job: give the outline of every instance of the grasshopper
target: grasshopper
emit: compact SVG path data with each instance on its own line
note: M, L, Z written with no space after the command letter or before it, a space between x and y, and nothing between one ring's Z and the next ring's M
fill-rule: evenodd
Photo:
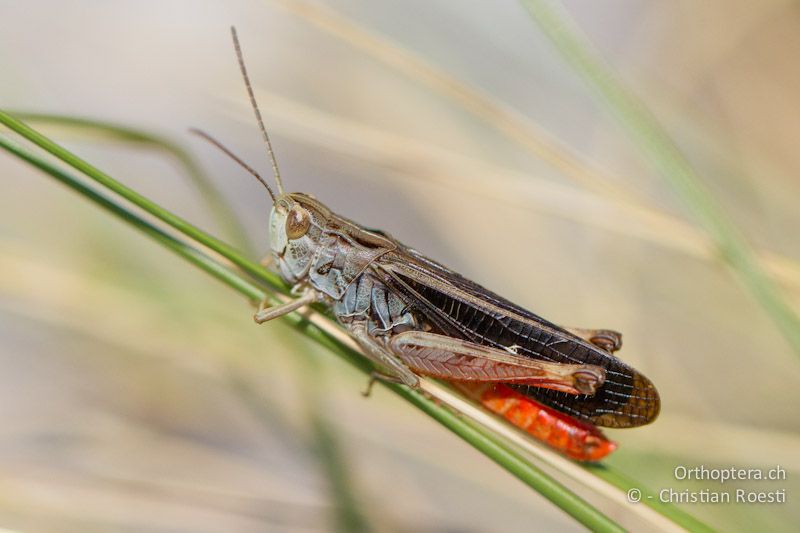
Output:
M654 386L646 377L613 355L621 346L621 335L615 331L560 327L478 285L379 230L368 229L337 214L309 194L285 192L272 147L251 86L236 33L232 27L234 46L247 91L271 161L278 194L262 177L209 135L198 132L242 165L265 186L271 198L269 262L293 288L294 300L272 307L262 304L253 318L259 325L314 303L328 305L336 319L358 343L366 356L382 370L374 376L415 388L421 375L449 381L511 421L576 459L593 459L613 449L594 426L620 428L640 426L656 419L661 401ZM574 441L568 447L560 443L564 435ZM518 420L522 408L529 419Z

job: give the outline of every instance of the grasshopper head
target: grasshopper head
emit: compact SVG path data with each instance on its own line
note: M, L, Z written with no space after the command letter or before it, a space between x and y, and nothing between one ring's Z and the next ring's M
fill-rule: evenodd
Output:
M326 207L310 196L302 193L285 193L278 166L267 131L262 119L248 75L236 30L232 26L231 31L235 51L246 89L271 162L278 193L251 167L214 138L200 130L192 130L216 146L251 174L266 188L272 201L272 208L270 216L270 249L282 276L287 282L295 284L307 278L321 291L333 297L341 297L348 285L373 259L396 245L384 237L362 230L351 222L336 216ZM351 246L363 236L365 250L351 258L325 244L326 235L340 234ZM310 273L313 262L317 263L314 271Z
M321 240L331 214L330 210L306 194L300 193L288 193L280 196L275 200L270 216L270 248L283 278L290 283L296 283L306 276Z

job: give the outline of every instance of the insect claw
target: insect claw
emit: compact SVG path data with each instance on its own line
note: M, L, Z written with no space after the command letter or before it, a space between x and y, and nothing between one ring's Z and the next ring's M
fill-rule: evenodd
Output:
M258 325L268 321L290 313L313 303L317 300L317 296L316 292L312 290L308 290L298 298L275 306L270 306L268 301L262 301L259 305L258 310L254 316L254 320Z
M369 398L371 394L372 390L372 389L377 378L371 373L366 386L364 390L361 393L364 398Z
M397 377L374 370L370 372L370 373L366 388L361 393L363 397L368 398L371 394L372 389L376 381L380 380L384 382L398 384L404 384L403 380Z

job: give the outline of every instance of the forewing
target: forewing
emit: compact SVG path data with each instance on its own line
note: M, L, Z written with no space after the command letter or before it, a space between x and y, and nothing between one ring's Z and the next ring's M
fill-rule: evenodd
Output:
M658 414L660 402L656 389L647 378L617 358L572 334L408 248L384 254L372 267L386 285L406 296L414 310L444 334L468 340L475 343L500 348L515 346L519 356L560 363L597 365L606 369L606 382L594 396L574 395L527 385L509 385L520 392L570 415L606 427L635 427L652 421Z

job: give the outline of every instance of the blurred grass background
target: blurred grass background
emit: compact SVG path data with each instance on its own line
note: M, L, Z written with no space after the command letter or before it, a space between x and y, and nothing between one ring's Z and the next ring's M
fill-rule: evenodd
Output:
M267 198L253 181L214 150L184 133L189 125L208 129L265 172L268 167L238 74L226 28L236 23L288 188L311 192L343 215L389 232L460 272L558 323L619 329L626 337L621 356L651 377L663 395L662 415L652 427L608 433L622 445L610 462L654 488L720 488L711 482L678 482L671 474L676 465L784 467L790 472L786 483L750 482L741 487L798 490L800 366L780 332L704 241L687 212L516 3L237 2L210 4L168 0L143 10L137 2L7 2L0 5L0 94L3 108L99 118L153 131L189 146L241 217L256 250L266 250ZM0 350L3 372L0 463L0 525L47 530L167 529L324 530L334 528L337 502L313 439L308 412L311 390L335 431L360 519L380 530L517 530L578 528L567 517L428 420L379 390L368 402L359 396L364 378L323 354L310 369L296 354L317 350L279 324L256 328L240 299L20 163L2 156L3 193L0 201ZM800 14L792 2L713 2L702 3L565 2L565 7L622 77L652 108L751 244L769 256L784 296L798 308L800 244L797 238L800 155L796 152L799 68L789 53L800 41ZM202 227L225 234L181 168L158 152L46 129L89 161ZM722 529L787 528L800 518L796 506L686 505L686 509ZM556 140L557 153L539 148Z

